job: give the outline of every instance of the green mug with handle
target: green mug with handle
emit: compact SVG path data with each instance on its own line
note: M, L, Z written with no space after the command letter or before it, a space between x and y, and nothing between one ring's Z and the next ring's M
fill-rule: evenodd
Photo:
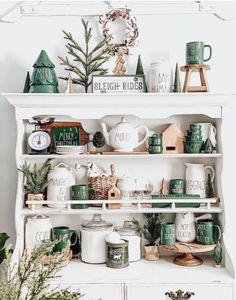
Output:
M54 251L57 252L61 252L64 250L73 246L77 243L78 237L76 230L72 230L68 228L70 227L64 226L60 226L56 227L53 227L52 230L52 238L53 242L55 239L57 242L54 247ZM73 233L75 237L75 240L72 244L71 240Z
M211 245L220 240L222 236L222 232L220 226L215 224L214 224L213 220L209 219L204 219L202 220L198 220L196 224L196 239L198 243L205 245ZM217 238L216 235L216 231L217 233Z
M186 44L186 64L189 65L197 64L201 65L210 60L212 55L212 47L209 45L205 45L204 42L200 41L194 41ZM206 48L210 49L209 50L209 54L208 58L204 58L204 53Z

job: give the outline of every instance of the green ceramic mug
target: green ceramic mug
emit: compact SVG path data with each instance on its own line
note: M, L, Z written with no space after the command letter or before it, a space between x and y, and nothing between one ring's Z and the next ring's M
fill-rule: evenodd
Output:
M169 184L170 194L184 194L184 180L182 179L172 179Z
M210 45L205 45L204 42L200 41L194 41L186 44L186 63L187 65L198 64L202 65L205 62L209 61L212 55L212 49ZM209 56L208 58L204 58L204 52L205 48L208 48L209 50Z
M72 187L72 200L91 200L95 199L95 193L94 189L93 189L87 185L75 185L73 186ZM71 205L72 209L84 209L89 207L89 205L87 204L73 204Z
M213 221L209 219L210 220L201 220L197 221L196 226L196 239L198 243L205 245L211 245L220 240L222 235L222 233L221 229L219 225L215 225ZM217 238L216 235L216 231L217 233Z
M55 244L54 249L55 252L60 252L72 246L73 246L77 243L78 237L76 230L72 230L68 228L70 227L64 226L60 226L58 227L53 227L52 230L52 241L56 240L59 241ZM74 235L75 239L72 243L71 241L72 235Z
M175 228L175 223L162 223L161 226L161 244L164 245L174 245L176 241Z

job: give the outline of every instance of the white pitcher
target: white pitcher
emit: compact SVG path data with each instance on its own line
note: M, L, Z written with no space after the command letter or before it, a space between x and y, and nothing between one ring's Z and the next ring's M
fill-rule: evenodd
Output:
M215 175L214 169L210 166L206 166L203 164L197 164L187 163L185 164L186 168L186 194L196 194L200 195L200 198L206 198L206 178L207 170L210 170L211 174L211 182L213 183Z
M212 219L212 215L210 214L205 214L196 218L195 219L194 213L190 212L186 213L177 213L176 216L175 223L176 237L177 241L187 243L192 242L195 240L196 236L196 232L195 221L203 219Z

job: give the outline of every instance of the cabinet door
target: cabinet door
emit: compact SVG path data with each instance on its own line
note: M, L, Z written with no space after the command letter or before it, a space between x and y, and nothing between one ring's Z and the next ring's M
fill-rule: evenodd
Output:
M83 294L84 295L81 300L96 300L100 299L105 300L124 300L123 297L123 286L119 284L59 284L58 286L61 288L66 288L69 286L71 291L74 291L79 289L82 295Z
M145 299L152 300L170 300L171 298L164 293L168 292L172 292L171 291L175 292L180 289L185 292L189 291L195 293L188 299L195 300L208 300L212 299L217 300L233 300L233 287L229 285L222 285L218 284L218 285L213 284L211 285L203 284L199 285L183 284L174 285L164 284L159 285L130 285L126 286L127 300L141 300Z

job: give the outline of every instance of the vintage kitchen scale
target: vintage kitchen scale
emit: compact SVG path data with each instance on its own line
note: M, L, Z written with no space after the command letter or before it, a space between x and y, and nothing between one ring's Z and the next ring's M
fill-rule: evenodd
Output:
M44 118L34 117L33 120L35 121L31 122L29 121L30 124L34 124L35 126L35 130L29 135L28 140L28 144L30 148L30 153L28 154L35 155L45 155L49 154L49 150L51 142L51 138L49 133L45 130L41 128L42 125L46 125L51 124L54 122L54 118Z

